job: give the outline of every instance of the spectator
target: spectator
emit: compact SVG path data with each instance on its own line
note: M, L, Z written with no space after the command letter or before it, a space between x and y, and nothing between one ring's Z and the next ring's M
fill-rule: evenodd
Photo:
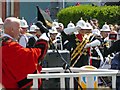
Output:
M74 5L79 6L80 6L80 2L78 2Z
M8 89L12 89L19 90L25 88L30 88L32 84L32 80L28 80L27 78L27 74L40 73L42 68L41 64L40 66L41 59L42 61L47 51L48 47L48 43L47 43L49 40L45 33L41 35L41 36L37 42L36 41L35 48L25 48L23 47L17 42L18 40L21 28L20 27L20 20L14 17L8 17L4 22L3 29L4 27L4 33L5 33L2 38L2 47L0 49L2 49L2 80L2 84L5 88L6 90ZM39 87L41 84L41 80L39 80Z

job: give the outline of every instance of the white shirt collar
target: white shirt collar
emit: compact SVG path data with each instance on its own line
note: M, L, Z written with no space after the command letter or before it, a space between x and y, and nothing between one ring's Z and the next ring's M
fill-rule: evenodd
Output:
M14 40L14 41L18 41L9 35L4 33L2 36L4 36L2 37L6 36Z
M3 34L3 37L7 36L8 37L12 39L13 39L10 35L6 34Z

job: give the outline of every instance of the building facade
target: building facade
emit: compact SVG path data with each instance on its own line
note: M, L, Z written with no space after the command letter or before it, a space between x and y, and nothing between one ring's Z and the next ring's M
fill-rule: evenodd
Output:
M19 6L19 1L17 0L18 2L14 2L14 0L1 0L0 3L0 16L3 20L3 22L5 18L9 16L13 16L18 17L20 12L19 13L20 7Z
M53 3L52 0L49 0L52 2L38 2L38 0L34 0L34 2L32 1L33 2L28 2L24 1L23 3L23 0L0 0L0 16L3 20L3 22L5 18L9 16L14 16L20 18L24 17L27 21L29 25L30 25L36 21L37 19L37 11L36 7L37 5L42 9L45 11L47 8L47 12L49 9L50 18L51 16L52 20L56 19L57 17L57 15L58 11L62 9L62 8L66 8L67 7L77 5L75 4L79 2L62 2L65 0L60 1L62 0L56 0L56 2L54 1ZM85 4L88 2L83 3L85 2L81 2L80 4Z

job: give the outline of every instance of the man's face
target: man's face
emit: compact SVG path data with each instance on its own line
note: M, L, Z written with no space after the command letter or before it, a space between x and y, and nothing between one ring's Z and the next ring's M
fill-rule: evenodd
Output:
M20 34L21 28L19 24L15 24L13 28L12 27L13 31L13 35L15 36L12 36L16 39L18 39Z
M41 36L42 34L40 30L41 29L36 29L36 34L37 36Z
M84 29L83 31L81 28L80 33L83 34L87 34L91 33L91 30Z
M27 32L27 28L21 28L20 32L21 34L25 34Z
M51 33L50 36L52 40L56 40L55 39L57 35L57 33Z
M103 38L106 38L110 32L111 31L101 31L101 34Z
M99 26L98 21L94 20L92 21L95 26Z

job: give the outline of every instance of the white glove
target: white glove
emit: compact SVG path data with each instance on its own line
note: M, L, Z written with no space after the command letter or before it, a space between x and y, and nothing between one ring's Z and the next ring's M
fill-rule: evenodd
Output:
M49 41L49 39L47 35L45 34L47 33L43 33L39 38L39 39L43 39L44 40Z
M90 43L87 43L85 46L85 48L98 46L102 43L98 40L95 40Z
M81 29L81 27L77 26L75 27L76 31L80 31Z
M91 47L90 43L87 43L84 48L88 48Z
M104 42L108 42L109 41L109 37L106 37L104 40Z
M68 34L66 35L71 34L72 34L72 33L77 31L77 29L73 27L69 27L71 28L65 28L64 30L65 34Z
M56 39L54 40L53 41L54 44L61 39Z

